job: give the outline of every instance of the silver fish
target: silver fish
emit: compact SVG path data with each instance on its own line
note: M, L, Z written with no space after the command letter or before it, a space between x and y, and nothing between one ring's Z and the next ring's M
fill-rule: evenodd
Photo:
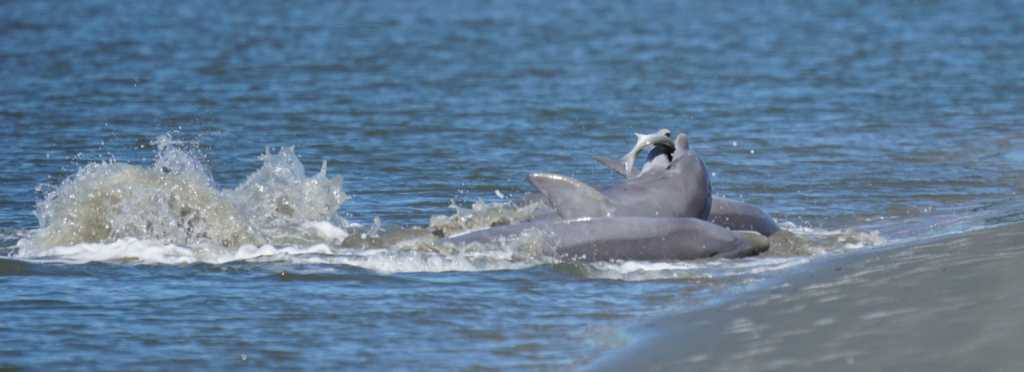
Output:
M670 139L671 134L668 129L660 129L657 133L644 135L638 133L634 133L638 138L637 143L632 150L618 160L624 163L625 169L623 173L628 178L630 177L635 159L638 153L645 148L651 147L657 145L665 146L675 151L675 143Z

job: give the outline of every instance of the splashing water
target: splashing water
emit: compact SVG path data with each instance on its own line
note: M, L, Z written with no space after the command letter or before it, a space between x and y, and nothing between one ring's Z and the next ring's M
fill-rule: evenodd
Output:
M342 191L342 176L328 178L326 174L326 161L324 161L320 173L313 177L304 177L305 169L294 152L294 147L284 148L277 154L271 154L269 146L260 158L264 163L262 167L247 178L245 182L233 190L228 191L224 194L237 205L249 221L263 227L287 225L311 221L321 221L329 219L345 200L351 198Z
M315 177L305 177L304 168L291 148L282 148L278 154L267 153L261 157L264 165L234 190L219 191L207 167L179 147L181 143L164 134L153 142L158 151L153 167L149 168L113 161L89 164L67 179L38 203L35 213L40 222L40 228L18 242L19 256L30 257L55 247L91 243L112 243L124 238L134 238L192 248L199 257L214 257L233 252L244 245L287 244L309 240L308 235L325 235L334 239L345 239L344 231L324 224L349 197L342 192L342 176L326 177L326 164Z
M825 253L831 251L849 251L883 244L888 241L877 231L862 232L851 229L831 230L817 229L796 225L791 222L784 222L779 225L784 230L772 235L771 249L761 256L770 257L806 256Z
M521 207L516 207L507 203L486 203L480 198L476 203L472 204L470 209L462 208L452 202L449 207L457 212L450 216L431 216L429 228L435 231L442 237L446 237L490 227L521 223L529 220L534 210L538 208L541 204L534 203Z

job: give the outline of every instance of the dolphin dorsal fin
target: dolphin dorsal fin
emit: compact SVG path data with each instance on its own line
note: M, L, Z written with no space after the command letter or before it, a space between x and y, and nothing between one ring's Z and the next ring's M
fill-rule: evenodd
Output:
M609 158L593 155L592 158L602 164L621 174L625 175L626 170L622 162L617 161ZM635 168L631 170L631 174L626 177L628 178L633 178L639 175L640 171Z
M597 190L581 181L568 176L552 173L534 173L527 176L529 182L548 198L562 219L566 220L587 217L610 217L615 210L610 200Z
M644 138L645 135L640 133L634 133L635 137L636 135L638 139L640 139Z

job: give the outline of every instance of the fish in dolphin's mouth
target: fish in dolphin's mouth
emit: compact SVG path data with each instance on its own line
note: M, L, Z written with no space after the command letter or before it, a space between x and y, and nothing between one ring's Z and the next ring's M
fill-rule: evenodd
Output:
M623 174L629 178L637 155L644 149L656 146L664 146L670 149L670 153L675 150L675 145L671 138L671 132L667 129L661 129L658 132L646 135L638 133L633 133L638 139L636 144L632 149L618 160L624 164L624 169Z

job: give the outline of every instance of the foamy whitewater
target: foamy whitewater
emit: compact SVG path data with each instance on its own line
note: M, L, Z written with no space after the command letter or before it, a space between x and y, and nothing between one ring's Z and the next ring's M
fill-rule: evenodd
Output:
M185 247L199 260L217 261L237 253L240 247L271 245L305 245L309 243L344 239L348 234L328 222L348 196L342 190L342 177L327 178L326 162L317 176L305 177L305 169L291 148L283 148L275 155L268 150L261 158L263 166L248 177L244 183L231 190L219 190L211 174L202 163L189 155L167 134L153 141L159 151L151 168L111 161L89 164L67 179L38 203L36 212L41 228L32 232L31 236L18 242L18 257L39 257L68 254L56 247L84 247L79 251L98 252L96 260L127 259L132 258L147 262L166 246L170 256L179 257L179 247ZM121 254L100 253L96 245L111 244L112 250ZM140 245L136 248L124 239L138 239ZM162 258L152 262L166 262Z
M293 147L283 147L275 154L269 148L259 157L264 164L233 189L221 189L195 149L166 133L152 142L157 152L151 167L121 163L114 160L86 164L38 201L36 213L41 227L17 242L17 259L76 263L100 261L123 264L220 264L237 261L309 264L350 265L384 273L500 270L519 269L560 262L553 258L551 238L530 230L494 245L473 244L461 247L433 243L438 239L502 225L526 222L537 205L516 207L507 202L486 203L481 198L468 209L452 203L453 214L433 216L426 227L382 226L379 218L369 227L347 222L338 212L349 197L342 189L342 176L328 176L326 160L318 173L309 178ZM700 262L604 262L587 264L590 277L625 280L681 279L699 280L783 269L806 261L808 256L839 250L857 249L886 242L877 232L832 231L809 228L786 222L781 225L790 233L779 235L766 257L737 260L704 260Z

